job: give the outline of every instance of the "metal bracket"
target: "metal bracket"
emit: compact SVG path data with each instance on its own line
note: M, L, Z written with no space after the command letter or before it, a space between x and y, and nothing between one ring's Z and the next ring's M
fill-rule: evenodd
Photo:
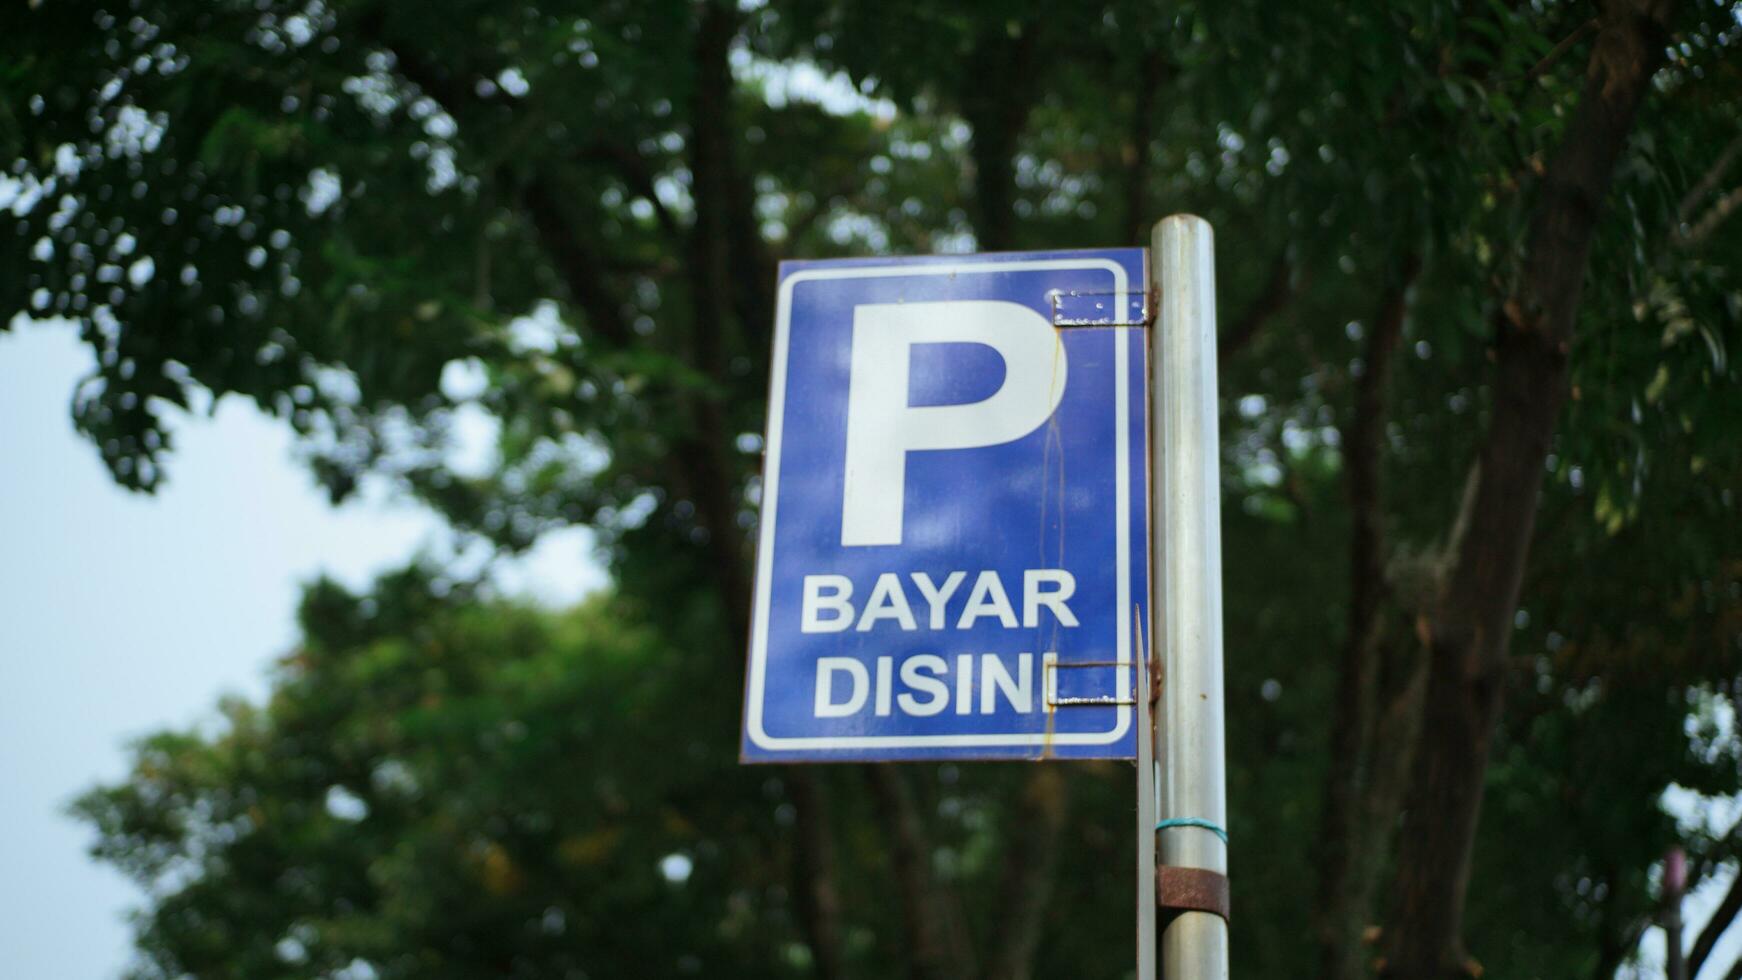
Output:
M1140 665L1132 661L1093 661L1059 662L1054 655L1048 655L1043 658L1043 700L1049 708L1122 706L1133 706L1137 704L1134 688L1131 697L1125 697L1120 694L1084 697L1059 697L1057 691L1057 671L1065 669L1104 668L1127 668L1135 671Z
M1153 323L1147 291L1127 291L1122 294L1111 292L1067 291L1055 289L1046 293L1052 309L1051 319L1054 326L1062 328L1105 327L1147 327Z
M1206 869L1161 866L1157 868L1156 900L1159 908L1171 916L1190 911L1205 912L1217 915L1225 921L1230 921L1230 890L1227 876Z

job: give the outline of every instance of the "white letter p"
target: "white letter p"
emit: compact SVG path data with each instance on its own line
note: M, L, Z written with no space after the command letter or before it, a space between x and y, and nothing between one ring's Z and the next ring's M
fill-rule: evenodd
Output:
M1067 372L1064 348L1047 318L1026 306L1006 301L963 301L860 305L855 310L850 370L842 533L842 546L896 545L902 543L906 454L911 451L977 448L1007 443L1026 436L1048 420L1061 401ZM985 400L964 404L910 407L909 381L911 347L931 343L978 343L992 348L1003 360L1006 374L1000 387Z

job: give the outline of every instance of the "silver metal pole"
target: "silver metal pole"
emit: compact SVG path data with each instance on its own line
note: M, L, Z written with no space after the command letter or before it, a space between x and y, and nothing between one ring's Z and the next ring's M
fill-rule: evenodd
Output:
M1141 665L1134 673L1137 728L1137 980L1156 980L1157 913L1156 826L1158 816L1153 707L1151 701L1154 635L1150 624L1139 622L1134 625L1138 632L1137 652Z
M1218 418L1213 234L1209 223L1194 215L1172 215L1157 223L1152 238L1151 269L1160 298L1159 315L1151 331L1153 481L1151 525L1157 535L1151 606L1158 623L1151 631L1164 663L1157 729L1162 819L1205 821L1217 828L1226 827ZM1224 980L1229 976L1227 922L1212 913L1191 911L1176 915L1161 936L1161 963L1165 980ZM1174 825L1159 833L1162 864L1227 873L1227 846L1218 834L1201 826Z

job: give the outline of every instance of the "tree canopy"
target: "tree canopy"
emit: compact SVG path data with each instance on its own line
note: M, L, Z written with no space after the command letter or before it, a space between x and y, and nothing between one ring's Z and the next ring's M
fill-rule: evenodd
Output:
M1736 867L1742 834L1678 822L1659 802L1671 784L1718 796L1742 790L1734 705L1742 680L1742 388L1732 352L1741 343L1742 7L1712 0L1112 3L637 0L526 4L121 0L14 5L0 19L0 312L71 321L99 363L72 397L73 416L122 485L147 492L174 474L167 421L205 395L248 397L298 430L312 470L337 499L383 476L434 507L462 534L517 550L551 528L583 522L599 530L615 591L569 613L530 611L415 569L357 597L318 583L268 705L226 704L217 730L147 738L131 778L79 804L103 834L98 853L151 885L139 930L145 975L519 975L1118 976L1126 967L1129 780L1114 766L930 766L741 771L732 762L777 258L1131 244L1158 215L1193 210L1215 223L1219 244L1235 971L1249 975L1614 976L1656 908L1653 860L1679 842L1705 875ZM453 466L448 450L465 412L494 420L495 456L486 471Z

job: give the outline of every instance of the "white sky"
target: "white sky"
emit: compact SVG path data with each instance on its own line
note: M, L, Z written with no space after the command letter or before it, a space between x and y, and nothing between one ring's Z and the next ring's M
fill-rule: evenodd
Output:
M73 431L68 407L74 384L91 366L91 356L66 326L22 323L0 337L0 975L83 980L117 976L132 953L124 913L140 896L128 881L84 856L93 835L62 814L67 803L87 787L125 775L127 741L155 730L210 719L219 694L263 695L267 666L292 645L299 585L324 571L355 588L425 548L439 553L447 540L437 519L412 503L387 501L380 492L335 510L292 457L291 433L238 398L221 402L215 417L182 420L166 487L153 496L132 495L114 486L95 450ZM583 530L549 536L531 555L499 571L502 586L551 603L566 603L605 582Z

